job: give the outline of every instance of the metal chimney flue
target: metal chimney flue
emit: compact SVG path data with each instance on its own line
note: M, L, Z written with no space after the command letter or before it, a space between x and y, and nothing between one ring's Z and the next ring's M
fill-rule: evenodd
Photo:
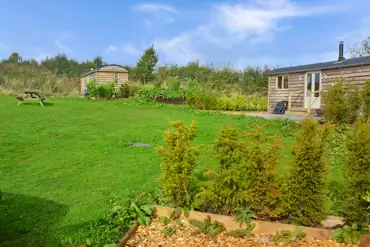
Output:
M341 41L339 43L339 54L338 61L342 61L345 60L344 55L344 43L345 42Z

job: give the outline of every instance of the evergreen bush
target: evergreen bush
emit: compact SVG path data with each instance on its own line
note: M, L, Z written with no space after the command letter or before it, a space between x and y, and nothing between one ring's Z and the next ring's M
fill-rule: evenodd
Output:
M363 105L363 107L362 112L365 119L366 120L370 120L370 81L367 81L364 86L362 92L361 90L361 94Z
M296 135L296 143L293 149L293 158L291 172L286 181L284 188L284 193L282 207L285 216L293 223L308 226L316 226L320 225L327 215L328 211L327 199L324 192L327 188L327 164L324 159L325 141L329 134L330 130L328 125L323 129L319 129L316 122L312 119L306 118L302 123L302 128Z
M370 126L366 123L358 123L354 129L347 134L347 154L343 172L345 177L347 187L346 190L346 195L343 207L345 218L348 224L357 223L363 223L368 224L370 221L370 213L367 209L369 204L361 198L369 191L370 185Z
M164 135L164 138L167 148L159 147L157 150L162 160L161 169L161 176L158 180L160 184L163 196L175 207L179 207L190 206L191 202L191 193L190 188L192 171L195 165L196 160L200 153L200 147L195 147L190 144L195 135L196 125L194 121L188 126L184 126L183 121L171 121L170 124L175 129L167 130Z
M219 166L218 171L208 171L207 175L208 180L200 184L200 191L196 196L196 206L206 211L230 214L237 208L244 207L249 207L261 217L272 216L278 198L277 187L275 181L275 168L280 155L280 138L277 136L262 137L262 127L256 127L252 131L246 135L246 139L243 139L235 128L222 128L217 135L214 147L214 154ZM273 143L270 139L274 139Z

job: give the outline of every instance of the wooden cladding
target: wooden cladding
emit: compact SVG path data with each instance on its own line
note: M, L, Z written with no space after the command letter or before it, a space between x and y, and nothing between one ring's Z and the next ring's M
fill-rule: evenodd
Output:
M370 80L370 65L363 65L359 66L354 66L350 67L321 70L321 89L325 90L331 87L333 83L338 82L342 80L349 83L358 83L362 87L366 81ZM287 76L287 74L277 75L273 75L269 77L268 92L268 98L269 112L273 109L277 103L277 102L285 100L288 101L289 97L289 93L299 91L304 91L306 73L312 71L302 72L289 73L288 84L288 89L277 89L277 82L278 76ZM303 108L304 106L304 92L292 96L292 107Z
M110 82L114 81L116 77L116 72L117 74L117 85L119 86L123 84L128 81L128 72L124 72L106 71L98 71L97 75L98 79L98 83L103 83ZM81 95L83 95L86 90L86 86L88 82L96 77L96 73L93 73L81 78Z
M289 95L292 91L293 92L304 90L304 73L298 72L300 73L294 73L278 75L270 76L269 78L268 95L269 111L272 111L276 104L280 101L284 101L284 100L288 101ZM303 93L297 94L292 97L292 107L303 107ZM284 78L287 78L287 88L283 89L279 89L277 84L278 76L284 76Z

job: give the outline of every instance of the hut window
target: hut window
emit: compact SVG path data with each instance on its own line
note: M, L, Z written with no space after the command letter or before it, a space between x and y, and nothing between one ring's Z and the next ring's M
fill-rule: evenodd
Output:
M118 79L118 72L115 72L114 75L114 79Z
M277 78L277 89L288 89L288 87L289 75L279 75Z

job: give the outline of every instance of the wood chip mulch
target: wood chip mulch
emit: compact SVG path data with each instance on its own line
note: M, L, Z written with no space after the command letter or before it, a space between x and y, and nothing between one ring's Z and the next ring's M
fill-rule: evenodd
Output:
M258 235L254 234L247 238L241 238L224 236L222 233L213 238L203 234L193 236L190 234L196 230L196 228L192 226L186 221L182 221L183 224L180 226L174 222L167 225L168 226L175 226L177 230L175 234L170 237L165 237L162 230L166 227L162 222L155 220L150 226L146 227L140 226L136 232L128 241L126 245L128 247L232 247L251 247L280 246L309 247L349 247L355 245L340 244L334 241L323 241L315 239L306 239L297 241L293 244L287 245L283 243L276 243L271 240L273 236L260 234Z

